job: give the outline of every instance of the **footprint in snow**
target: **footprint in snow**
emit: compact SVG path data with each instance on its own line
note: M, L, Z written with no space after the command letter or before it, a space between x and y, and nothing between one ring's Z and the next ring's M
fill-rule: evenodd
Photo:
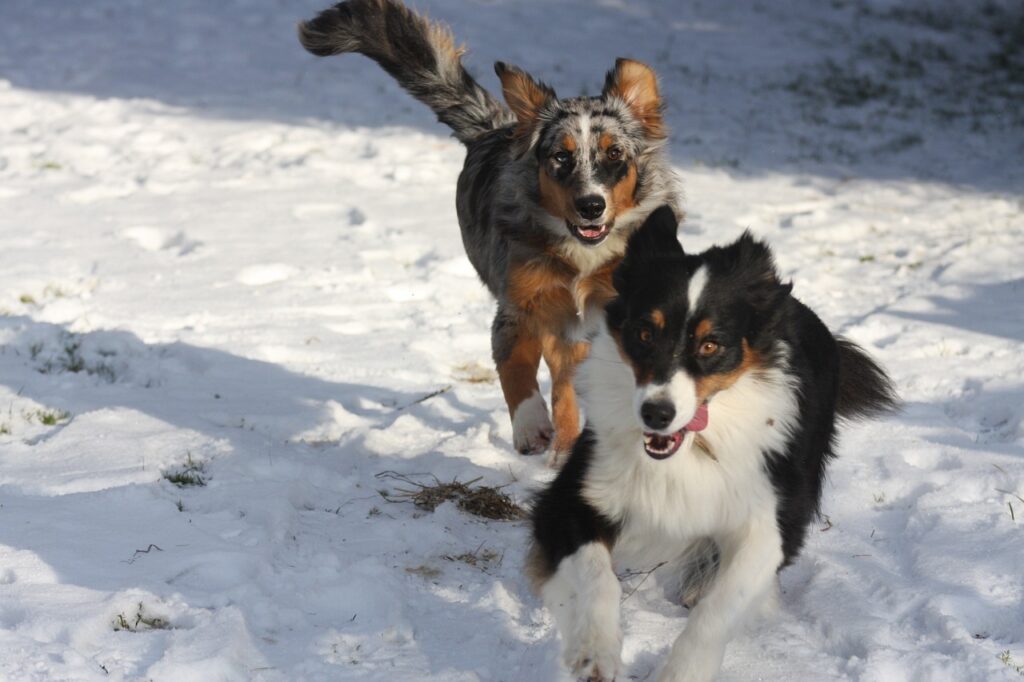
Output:
M345 222L352 226L358 226L364 224L367 218L364 212L358 208L338 204L320 203L310 203L294 206L291 214L298 220L318 220L336 222L340 223Z
M236 281L249 286L259 286L287 280L298 272L298 268L282 263L274 263L249 266L240 271L236 276Z
M81 189L65 193L60 198L70 202L80 204L90 204L106 200L123 198L133 195L139 188L139 184L132 181L125 181L106 184L92 184Z
M202 245L200 241L189 239L183 231L172 231L153 227L141 226L124 230L120 233L123 238L133 242L144 250L152 252L166 251L177 256L184 256L193 252Z
M1021 409L1021 394L1017 391L1006 392L990 388L980 381L971 379L964 382L961 396L944 404L944 413L956 426L969 434L976 443L1005 443L1017 441L1024 436L1024 409Z

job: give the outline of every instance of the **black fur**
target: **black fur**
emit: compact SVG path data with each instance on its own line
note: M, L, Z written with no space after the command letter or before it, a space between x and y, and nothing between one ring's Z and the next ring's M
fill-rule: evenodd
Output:
M561 560L585 544L597 541L612 546L618 534L618 526L604 517L582 498L582 486L595 444L594 431L584 429L574 446L573 454L553 483L536 497L532 511L535 544L544 550L535 558L541 563L533 568L539 575L547 575L554 572Z
M884 371L867 356L857 345L842 337L838 337L840 389L837 404L837 411L840 417L852 419L867 418L893 410L898 408L898 401L893 384Z

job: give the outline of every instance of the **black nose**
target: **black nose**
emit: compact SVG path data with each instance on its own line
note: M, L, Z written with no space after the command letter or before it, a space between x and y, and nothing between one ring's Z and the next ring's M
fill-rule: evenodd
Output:
M606 205L603 197L596 195L588 195L575 200L575 206L581 217L590 220L598 218L603 214Z
M654 430L661 430L667 427L671 423L675 416L676 412L673 403L666 401L645 401L641 406L641 416L645 425Z

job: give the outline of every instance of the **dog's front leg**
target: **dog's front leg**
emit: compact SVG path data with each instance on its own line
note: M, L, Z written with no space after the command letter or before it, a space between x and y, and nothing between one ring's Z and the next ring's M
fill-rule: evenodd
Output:
M566 340L560 333L548 333L542 339L543 356L552 376L552 411L555 433L548 464L553 468L559 468L565 463L580 432L579 407L573 382L576 367L586 356L589 350L589 343Z
M562 638L564 662L577 677L588 682L610 682L619 673L622 638L619 621L621 586L613 570L608 548L602 542L589 542L561 561L556 571L540 589L544 602L553 615Z
M665 667L658 682L707 682L713 679L721 666L727 642L737 628L774 587L776 572L783 559L781 540L774 511L766 511L732 533L716 538L721 554L719 573L707 593L691 612L686 628L674 644Z
M514 447L520 454L539 454L547 449L553 437L553 429L544 399L540 392L536 377L541 357L541 342L536 333L513 312L499 310L492 327L492 350L500 381L512 422Z

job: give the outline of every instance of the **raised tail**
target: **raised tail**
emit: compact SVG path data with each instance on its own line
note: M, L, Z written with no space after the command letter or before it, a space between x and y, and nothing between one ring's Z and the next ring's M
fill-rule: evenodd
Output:
M839 353L839 390L836 409L839 416L847 419L868 418L896 410L898 406L898 398L892 381L882 368L854 343L844 338L837 338Z
M304 48L316 56L329 56L349 52L360 53L374 60L407 91L434 111L440 121L451 127L456 138L465 143L487 132L515 122L513 114L498 100L481 87L464 68L461 62L462 49L456 47L450 31L444 26L421 17L396 0L348 0L323 11L313 19L298 24L298 37Z

